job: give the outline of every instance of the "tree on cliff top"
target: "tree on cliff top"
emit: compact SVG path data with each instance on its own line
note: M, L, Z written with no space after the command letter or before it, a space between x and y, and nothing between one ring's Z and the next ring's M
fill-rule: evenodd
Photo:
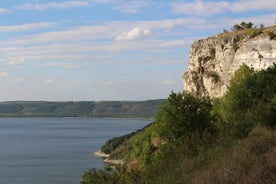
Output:
M253 28L254 24L255 23L250 22L246 23L247 22L242 22L239 24L234 24L234 26L230 29L233 31L237 31L247 29L249 29Z

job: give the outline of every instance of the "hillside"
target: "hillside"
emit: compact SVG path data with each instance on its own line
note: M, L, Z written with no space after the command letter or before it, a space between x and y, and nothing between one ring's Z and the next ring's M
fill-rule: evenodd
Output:
M73 102L55 102L33 101L27 102L29 101L0 102L0 117L111 117L134 118L153 118L159 106L163 104L164 100L160 99L161 100L135 101L103 101L97 102L93 101Z
M203 184L219 184L223 183L232 184L245 184L276 183L276 83L275 40L274 33L275 27L256 30L261 32L256 35L245 37L241 40L239 36L249 33L249 29L216 36L209 39L196 41L190 52L200 54L192 56L189 66L189 70L184 76L186 92L178 93L171 93L168 98L158 111L153 123L136 132L109 140L102 148L102 152L109 154L107 161L119 161L114 170L108 166L102 170L90 169L84 173L81 184L114 183L122 184L129 183L172 184ZM218 38L228 41L226 51L218 57L217 48L209 49L215 45L219 45ZM258 50L251 54L252 48L266 48L264 42L272 43L271 49L265 53ZM238 55L234 54L240 49L246 49L241 56L238 64L234 62ZM239 41L230 41L237 37ZM241 44L246 42L246 46ZM237 43L236 47L232 43ZM258 64L256 62L256 52Z
M92 169L85 171L81 184L114 183L141 183L164 184L184 184L188 183L203 184L219 184L223 183L234 184L238 183L243 184L276 183L276 134L275 130L276 120L276 65L265 70L255 71L244 64L236 72L224 97L220 99L211 99L205 96L202 97L187 93L172 93L157 114L154 122L143 129L131 134L109 140L102 148L102 152L109 154L107 162L112 163L120 163L114 171L110 167L100 170Z

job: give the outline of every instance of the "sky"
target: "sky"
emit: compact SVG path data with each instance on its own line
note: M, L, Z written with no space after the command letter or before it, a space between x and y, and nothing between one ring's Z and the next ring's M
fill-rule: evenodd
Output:
M182 75L188 68L190 45L196 40L216 35L226 29L230 30L234 24L244 21L267 26L276 25L276 0L230 0L226 1L210 0L14 0L10 1L0 0L0 101L33 100L53 101L114 100L142 100L167 98L171 91L181 92L183 88Z

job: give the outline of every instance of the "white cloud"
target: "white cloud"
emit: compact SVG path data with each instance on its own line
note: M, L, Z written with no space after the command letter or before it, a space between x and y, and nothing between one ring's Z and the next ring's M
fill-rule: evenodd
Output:
M105 39L114 37L116 33L117 32L114 33L110 31L110 27L106 26L82 26L84 27L73 28L68 30L47 32L43 33L30 35L9 41L9 44L15 44L15 45L39 43L50 43L54 42L55 43L64 41L68 42L69 41L76 41L78 42L84 40L105 38Z
M151 35L151 31L149 29L141 28L135 27L137 28L134 28L127 32L125 32L116 37L116 40L131 40L147 37Z
M107 40L113 40L115 36L119 40L130 40L151 35L152 31L157 30L158 33L181 26L185 26L185 30L190 28L198 30L200 25L204 29L208 28L209 22L201 18L190 18L188 19L173 19L150 21L135 21L131 22L127 21L117 21L106 23L101 25L89 26L84 26L72 28L67 30L46 32L38 34L27 35L17 38L12 39L5 43L2 42L2 45L16 45L37 44L42 43L44 44L77 41L75 42L85 41L98 40L102 39Z
M24 81L25 79L21 77L17 77L13 79L14 84L15 83L19 83Z
M42 84L47 85L56 84L60 81L58 79L54 78L48 78L50 79L46 79L42 81Z
M113 7L113 9L117 10L123 13L137 13L143 8L154 5L153 1L151 0L122 0L118 1L110 0L68 0L66 1L58 2L38 3L24 3L20 5L15 7L16 9L25 10L36 10L57 9L68 9L78 7L87 7L96 4L108 4Z
M103 86L110 86L114 83L111 81L105 81L107 82L103 82Z
M191 42L189 41L186 42L182 40L169 41L167 40L149 39L151 40L130 40L127 42L111 41L107 42L103 41L104 42L99 41L95 42L87 43L86 42L82 43L48 44L38 45L32 46L10 47L6 47L0 48L0 53L2 53L2 58L1 56L0 61L6 62L8 60L12 60L6 64L12 65L19 64L23 64L23 59L12 59L22 57L26 60L30 62L46 62L39 66L46 67L54 67L59 66L67 68L75 68L80 65L85 64L82 62L88 62L92 63L103 64L107 61L110 62L116 53L120 52L140 50L144 49L148 51L155 49L163 49L175 47L182 47L187 45ZM108 54L109 52L108 56L100 54L98 54L103 52ZM74 63L74 61L78 61L78 63Z
M192 44L193 40L171 40L166 42L165 42L159 45L159 47L169 48L170 47L186 46Z
M40 22L38 23L32 23L20 25L3 26L0 26L0 32L14 32L25 31L29 31L45 28L52 26L56 23L52 22Z
M224 1L208 1L208 2L201 0L196 0L192 2L184 2L172 3L172 7L174 12L176 13L187 14L205 16L224 13L227 12L243 12L257 10L275 10L276 8L276 1L274 0L268 0L264 1L256 0L242 0L234 2Z
M52 63L49 63L43 64L40 66L47 67L54 67L58 66L63 67L68 69L72 69L76 68L76 65L72 63L62 62L56 62Z
M201 0L197 0L193 2L186 2L174 3L172 4L173 10L175 13L192 14L199 15L203 15L216 14L224 12L230 4L230 3L225 1L219 2L205 2Z
M257 0L249 0L251 1L245 0L240 0L240 1L232 3L229 8L230 10L231 11L236 12L240 12L256 10L275 10L276 8L276 1L274 0L267 0L263 1Z
M9 13L10 11L6 9L2 8L0 8L0 14Z
M90 2L94 3L105 4L110 2L113 0L90 0Z
M16 7L16 9L27 10L37 10L54 9L67 9L75 7L85 7L89 6L89 2L88 1L76 0L71 0L73 1L69 1L57 2L52 2L41 4L43 3L38 4L40 3L34 4L36 3L25 3Z
M201 31L201 29L208 30L227 28L231 26L236 22L240 22L240 19L226 18L211 19L197 18L189 19L174 19L147 21L125 21L121 22L117 21L91 26L76 27L62 31L58 31L46 32L38 34L29 34L25 36L16 37L0 42L0 52L1 56L0 61L10 65L23 64L24 60L30 62L36 62L43 67L58 67L73 68L83 66L87 63L95 65L100 65L108 63L113 63L116 59L119 63L118 53L134 51L153 52L157 53L172 48L177 48L186 49L195 40L200 38L193 35L193 30ZM250 21L258 23L262 20L268 22L260 22L268 26L276 15L276 14L269 14L271 15L243 18L243 21ZM150 63L158 63L159 59ZM139 38L150 37L149 39L139 39ZM137 63L140 61L134 61Z
M155 61L154 60L149 62L148 64L153 65L153 64L156 65L183 65L183 63L184 59L182 58L179 59L179 58L170 59L172 58L165 60L163 60L159 59L161 60L157 62Z
M167 86L176 84L176 81L172 80L165 79L161 80L156 81L158 80L153 81L151 82L155 85L162 86ZM164 77L163 75L162 77Z
M136 27L143 27L149 29L162 29L166 30L173 29L180 26L184 26L185 30L187 30L191 28L198 30L198 26L197 28L193 28L196 25L200 25L206 29L206 27L210 22L202 18L179 18L177 19L166 19L162 20L144 21L140 21L135 23Z
M23 58L18 59L20 60L13 60L6 63L8 65L20 65L24 63L25 59Z
M170 85L175 84L175 81L171 80L166 80L162 81L162 84L165 85Z
M9 74L6 72L1 72L0 75L0 77L7 77Z
M145 1L141 0L137 0L133 1L129 1L122 3L121 3L114 7L114 9L118 10L123 13L138 13L141 8L143 8L153 5L153 3L149 0Z

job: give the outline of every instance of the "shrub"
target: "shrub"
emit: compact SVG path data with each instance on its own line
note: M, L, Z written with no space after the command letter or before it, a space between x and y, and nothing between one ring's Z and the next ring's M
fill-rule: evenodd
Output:
M102 146L101 151L107 154L109 154L113 151L125 141L131 137L131 136L135 134L133 133L129 133L131 134L128 134L118 137L113 138L109 140Z
M235 51L236 52L240 47L241 46L237 43L235 43L234 42L233 47Z
M212 82L217 83L220 81L220 77L218 73L214 71L213 71L209 73L211 74L210 75L212 78Z
M245 137L252 128L257 124L261 124L267 126L274 126L276 121L275 109L276 87L276 66L274 63L274 66L265 70L257 72L245 65L241 66L239 70L237 70L234 77L230 82L230 86L227 93L224 98L222 102L222 116L226 122L227 122L232 126L236 136L241 137Z
M234 24L231 30L233 31L237 31L247 29L253 28L254 23L250 22L246 23L247 22L242 22L239 24Z
M166 122L167 129L170 131L169 140L175 140L181 137L188 138L195 134L203 135L204 132L212 128L210 112L212 108L211 100L207 97L201 97L195 96L191 94L185 93L179 93L177 94L172 92L169 97L166 104L162 107L163 119L160 121Z
M276 34L273 32L271 31L267 33L271 41L272 40L276 38Z
M248 34L250 38L254 38L255 37L261 33L260 31L257 31L257 29L250 29L248 32Z

